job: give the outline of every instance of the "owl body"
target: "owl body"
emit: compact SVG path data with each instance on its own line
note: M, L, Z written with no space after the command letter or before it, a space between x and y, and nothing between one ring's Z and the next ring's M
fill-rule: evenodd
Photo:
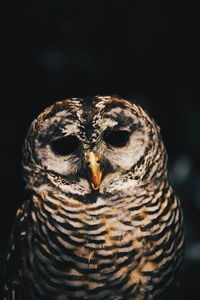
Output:
M32 123L25 140L23 165L25 173L26 188L31 192L30 197L17 212L17 218L12 234L10 251L8 255L7 280L5 287L6 299L105 299L162 299L178 284L183 256L182 214L179 201L168 182L166 165L167 161L166 151L161 138L159 128L155 123L139 106L118 98L97 96L86 101L86 99L71 99L57 102L46 110Z

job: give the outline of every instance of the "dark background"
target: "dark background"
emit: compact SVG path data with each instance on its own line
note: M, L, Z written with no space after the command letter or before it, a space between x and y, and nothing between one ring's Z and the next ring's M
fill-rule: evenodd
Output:
M53 0L7 1L2 10L3 16L0 51L1 65L0 139L1 143L0 152L1 200L0 217L1 239L0 249L1 253L1 273L6 246L16 210L21 204L24 198L21 164L21 149L26 131L33 118L48 105L52 104L55 100L67 97L88 96L98 94L110 95L114 94L126 98L135 98L157 121L161 127L166 146L168 150L170 177L182 200L185 218L186 250L186 262L185 273L179 294L175 299L198 299L200 268L200 136L199 61L199 10L188 2L155 0L138 1L128 0L117 1L101 0Z

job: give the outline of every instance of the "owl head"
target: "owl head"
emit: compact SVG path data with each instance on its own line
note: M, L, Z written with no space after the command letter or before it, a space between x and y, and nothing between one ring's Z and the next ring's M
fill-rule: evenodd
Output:
M151 118L144 112L142 108L128 101L114 97L106 96L97 96L92 98L76 98L59 101L44 110L33 122L27 134L24 149L24 158L23 162L27 187L33 189L44 186L47 181L67 192L81 194L97 193L134 188L138 180L143 181L150 174L154 164L162 160L166 155L162 141L160 137L160 132L159 128ZM164 173L166 164L162 165ZM152 179L156 178L156 174L152 175Z

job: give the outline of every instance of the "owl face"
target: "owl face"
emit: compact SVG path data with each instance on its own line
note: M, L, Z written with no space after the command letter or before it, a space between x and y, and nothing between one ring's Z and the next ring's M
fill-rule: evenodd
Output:
M27 138L25 153L29 152L29 157L33 158L31 164L43 172L51 174L55 177L60 178L68 184L78 183L83 186L87 187L87 190L100 190L108 186L112 186L121 176L125 176L130 170L134 180L134 172L143 162L151 159L151 155L158 139L158 129L156 126L141 108L124 100L111 97L96 97L91 99L72 99L57 102L45 110L33 123L29 131ZM31 160L27 160L29 165Z

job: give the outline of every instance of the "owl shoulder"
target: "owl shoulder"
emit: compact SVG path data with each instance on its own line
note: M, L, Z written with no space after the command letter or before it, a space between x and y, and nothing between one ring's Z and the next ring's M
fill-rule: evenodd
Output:
M27 199L17 211L14 226L13 226L9 242L5 268L4 275L5 278L4 283L4 299L15 300L17 296L17 291L20 285L20 263L22 258L21 255L21 250L26 248L27 238L27 233L26 229L31 226L26 227L30 221L30 217L29 219L31 208L31 201Z

